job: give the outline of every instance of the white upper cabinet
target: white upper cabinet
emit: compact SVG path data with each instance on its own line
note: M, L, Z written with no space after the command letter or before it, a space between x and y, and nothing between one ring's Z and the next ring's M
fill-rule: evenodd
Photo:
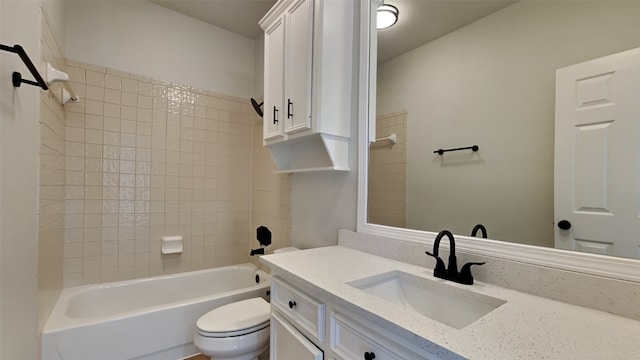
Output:
M354 65L354 1L298 0L280 0L259 23L265 33L264 145L269 148L279 172L293 172L323 170L349 170L348 152L352 112L354 105L352 101Z

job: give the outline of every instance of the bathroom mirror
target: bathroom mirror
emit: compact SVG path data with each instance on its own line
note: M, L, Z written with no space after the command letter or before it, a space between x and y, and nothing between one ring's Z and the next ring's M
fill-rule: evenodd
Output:
M441 229L450 229L459 236L468 236L475 224L486 225L490 240L462 239L470 249L504 254L530 262L555 262L551 258L574 259L582 265L585 258L594 266L609 271L611 262L603 257L547 250L554 247L555 222L554 215L554 174L555 70L640 46L640 2L616 1L455 1L388 0L384 2L398 7L400 16L396 26L377 32L378 52L376 78L372 83L377 90L372 108L376 110L376 138L381 139L396 133L397 144L385 139L360 148L368 154L361 157L366 185L361 195L359 229L371 233L424 241ZM479 152L467 150L440 155L433 152L438 149L465 147L478 144ZM445 29L425 42L418 43L414 35L431 29ZM444 22L453 19L455 14L464 14L457 24L447 26ZM613 262L636 266L637 260L619 259ZM413 42L408 48L397 50L406 42ZM415 29L415 21L426 26L419 30ZM629 254L629 259L640 256L640 246L636 254Z

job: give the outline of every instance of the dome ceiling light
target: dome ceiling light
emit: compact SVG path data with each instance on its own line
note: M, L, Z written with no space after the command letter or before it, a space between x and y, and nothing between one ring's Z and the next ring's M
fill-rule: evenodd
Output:
M378 7L377 12L377 29L384 29L388 28L392 26L397 22L398 18L398 9L392 5L387 5L385 4Z

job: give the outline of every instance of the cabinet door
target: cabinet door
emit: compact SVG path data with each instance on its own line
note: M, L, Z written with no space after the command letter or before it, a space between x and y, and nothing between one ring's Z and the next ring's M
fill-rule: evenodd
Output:
M277 313L272 312L270 325L271 327L270 359L277 360L323 360L323 352L305 337Z
M297 0L287 9L286 16L287 20L286 39L285 82L286 95L284 105L285 133L291 133L311 129L311 98L312 58L313 18L313 0Z
M282 17L269 28L265 32L265 83L263 127L263 139L270 140L283 136L283 107L284 85L284 41L285 29L284 18Z

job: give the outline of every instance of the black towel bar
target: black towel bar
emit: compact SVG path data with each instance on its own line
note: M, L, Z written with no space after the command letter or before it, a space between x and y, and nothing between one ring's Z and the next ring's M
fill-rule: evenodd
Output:
M446 152L448 152L464 150L470 149L475 152L479 150L479 146L477 145L473 145L473 146L457 148L447 149L439 149L432 152L437 154L442 155Z
M13 47L0 44L0 50L11 52L18 54L35 79L36 81L27 80L23 79L21 73L17 72L13 72L12 77L12 82L14 87L20 87L22 82L31 85L40 87L44 90L48 90L47 84L38 71L24 50L21 45L14 45Z

